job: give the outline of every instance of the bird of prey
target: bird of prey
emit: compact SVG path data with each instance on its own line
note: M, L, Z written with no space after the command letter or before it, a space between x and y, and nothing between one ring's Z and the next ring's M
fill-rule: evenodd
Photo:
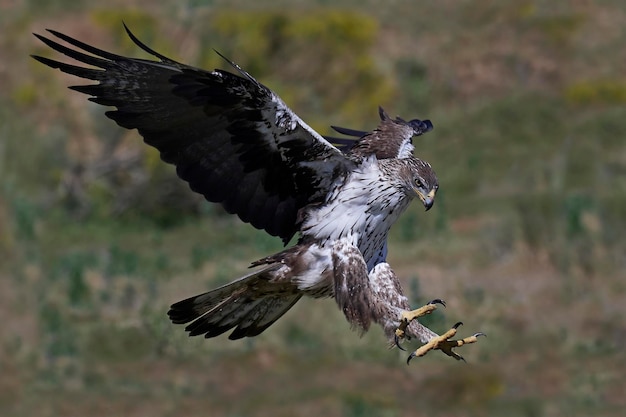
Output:
M74 65L39 56L32 56L42 63L78 77L99 83L69 87L90 96L92 102L117 108L105 114L123 128L136 129L147 144L157 148L163 161L175 165L178 176L209 201L222 204L228 213L237 214L241 220L280 238L286 246L297 234L297 243L280 252L253 262L251 272L229 284L173 304L168 314L173 323L188 324L185 330L192 336L214 337L232 329L229 339L257 336L282 316L303 296L316 298L333 297L352 327L364 332L375 322L382 327L391 344L413 337L425 344L410 355L408 360L436 348L457 359L463 358L451 349L475 342L480 333L463 339L452 340L459 323L441 337L415 320L444 302L438 299L412 311L397 277L386 261L389 229L413 199L419 199L427 211L432 207L439 184L431 165L413 155L412 138L431 131L431 121L393 119L379 108L380 124L372 133L337 127L335 131L352 137L335 140L334 145L302 121L276 94L234 63L224 58L234 69L233 73L222 70L206 71L174 61L152 50L136 38L125 26L128 36L142 49L157 59L151 60L125 57L101 50L53 30L48 32L70 46L40 35L34 35L51 48L87 66Z

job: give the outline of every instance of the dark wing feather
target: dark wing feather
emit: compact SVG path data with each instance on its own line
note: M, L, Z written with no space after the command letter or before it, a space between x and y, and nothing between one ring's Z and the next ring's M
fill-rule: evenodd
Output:
M354 145L357 141L357 138L338 138L338 137L323 135L324 139L326 140L343 152L344 154L348 154L350 150Z
M286 244L297 231L297 212L306 205L322 201L335 179L353 165L342 153L303 122L275 94L233 63L242 76L220 70L206 71L176 62L152 50L142 43L127 29L129 36L142 49L157 57L159 61L123 57L96 48L55 31L48 32L78 49L72 49L40 35L34 35L51 48L93 68L71 65L35 55L36 60L70 74L99 82L99 84L69 87L75 90L93 96L88 99L102 105L117 107L105 114L123 127L138 130L146 143L158 149L164 161L176 165L177 173L195 191L204 195L207 200L221 203L227 211L238 215L242 220L281 238Z
M332 129L341 134L348 136L347 138L342 138L331 136L324 136L324 140L325 139L343 152L347 154L359 139L364 136L368 134L368 132L335 126L330 125Z
M369 133L365 131L361 131L348 128L345 128L337 126L331 126L332 129L341 134L354 137L360 138L368 134Z

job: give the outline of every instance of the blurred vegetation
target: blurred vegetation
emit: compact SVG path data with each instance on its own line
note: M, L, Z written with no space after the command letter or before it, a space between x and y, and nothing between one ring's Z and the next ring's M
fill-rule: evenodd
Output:
M599 105L606 104L622 104L626 103L626 85L622 82L610 80L588 80L575 83L567 87L565 91L565 95L568 100L573 103L590 105L591 104Z
M283 99L288 101L293 108L310 110L312 114L312 127L327 128L320 116L333 112L339 118L354 123L363 120L363 108L376 108L377 104L390 101L394 89L388 69L376 61L373 51L379 28L375 19L359 12L335 9L316 9L306 12L275 9L271 10L242 11L228 10L213 12L208 18L209 23L201 28L199 36L202 44L211 44L220 39L220 52L232 59L263 82L271 83L284 92ZM210 48L202 49L198 63L210 68L224 65ZM328 88L331 84L342 88Z
M4 416L127 415L317 416L484 415L530 416L543 415L617 416L623 414L626 364L626 238L626 73L626 10L619 1L591 2L541 1L394 2L354 1L273 2L270 8L249 0L167 1L157 5L117 0L108 2L55 0L51 2L15 1L2 7L0 127L0 313L5 319L0 339L0 414ZM279 94L299 115L322 134L330 133L329 124L374 129L380 104L392 115L432 119L436 130L415 140L417 154L432 163L442 184L434 209L427 213L414 204L391 231L390 258L415 306L440 296L449 304L423 321L438 332L463 319L462 335L484 330L490 337L460 351L470 362L464 366L434 353L404 366L405 355L387 348L379 328L358 339L331 301L303 301L261 337L243 341L190 339L164 315L170 303L232 280L245 272L249 262L280 249L280 242L247 226L193 194L136 134L119 128L82 96L63 87L79 82L28 59L31 53L55 56L29 34L50 27L115 53L146 57L124 34L122 20L147 45L176 60L208 68L229 68L212 48L229 57Z

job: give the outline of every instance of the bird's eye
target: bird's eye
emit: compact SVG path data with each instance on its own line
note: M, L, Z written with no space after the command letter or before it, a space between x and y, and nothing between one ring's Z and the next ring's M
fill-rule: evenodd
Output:
M415 178L415 184L416 184L418 188L425 188L424 185L423 181L421 179L417 178L416 180Z

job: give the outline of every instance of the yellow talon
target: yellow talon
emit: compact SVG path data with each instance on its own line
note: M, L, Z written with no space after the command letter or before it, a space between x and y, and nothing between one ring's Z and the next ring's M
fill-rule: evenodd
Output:
M394 342L397 347L402 350L406 350L399 344L400 339L405 337L405 332L406 328L411 321L423 316L430 314L437 309L437 304L441 304L445 307L446 305L444 301L440 299L434 299L427 304L417 309L410 311L404 311L401 313L400 324L395 331Z
M452 350L454 348L463 346L463 345L477 342L479 336L486 336L485 334L480 332L466 338L457 340L448 340L456 335L458 327L460 327L463 323L458 321L452 328L442 335L434 338L411 353L407 360L407 364L415 357L421 357L427 354L429 351L438 349L447 355L459 360L464 360L463 357Z

